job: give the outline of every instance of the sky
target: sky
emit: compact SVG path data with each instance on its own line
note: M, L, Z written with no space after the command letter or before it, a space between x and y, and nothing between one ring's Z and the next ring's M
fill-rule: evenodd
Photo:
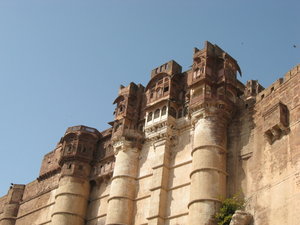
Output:
M0 0L0 154L0 196L5 195L11 183L24 184L31 182L38 177L42 158L47 153L53 150L68 127L82 124L102 130L109 128L108 122L113 120L113 101L117 96L120 84L127 85L131 82L140 83L146 86L152 69L172 59L179 63L186 71L192 63L193 47L203 48L204 41L208 40L222 48L238 61L243 74L240 80L245 83L249 79L258 80L266 88L300 62L300 2L296 0L207 0L108 0Z

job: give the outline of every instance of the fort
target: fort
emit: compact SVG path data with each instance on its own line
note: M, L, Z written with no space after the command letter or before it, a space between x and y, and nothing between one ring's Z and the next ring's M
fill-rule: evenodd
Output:
M202 50L195 48L192 58L193 64L189 70L183 72L180 65L172 60L152 70L150 80L146 86L139 84L131 83L126 87L120 86L115 103L114 120L110 122L111 128L102 131L83 125L69 127L54 149L44 156L38 178L27 185L15 184L10 187L7 194L0 198L0 225L216 225L214 218L222 199L240 193L246 202L245 211L240 212L241 216L245 214L251 215L251 220L236 220L235 225L300 225L300 63L265 90L255 79L242 84L237 78L241 72L237 61L216 45L206 42Z

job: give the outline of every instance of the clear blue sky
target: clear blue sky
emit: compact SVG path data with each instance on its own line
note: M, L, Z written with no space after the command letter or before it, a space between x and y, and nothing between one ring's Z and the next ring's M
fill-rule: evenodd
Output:
M6 194L11 183L28 183L38 176L43 155L51 151L69 126L83 124L102 130L108 128L107 122L113 119L113 107L112 102L116 96L120 84L127 85L132 81L146 85L152 69L172 59L182 65L184 70L188 69L192 61L193 47L203 48L203 42L207 40L217 44L234 57L238 61L243 73L241 80L258 79L265 87L269 85L294 66L300 62L300 0L212 0L208 1L170 0L157 1L153 0L108 0L69 0L0 0L0 125L1 154L0 171L0 196Z

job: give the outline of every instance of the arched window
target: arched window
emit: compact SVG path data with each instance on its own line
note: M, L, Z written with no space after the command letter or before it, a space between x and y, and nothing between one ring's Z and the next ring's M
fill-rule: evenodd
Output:
M167 107L165 105L162 109L161 115L164 116L162 115L166 115Z
M160 115L160 109L157 109L154 114L154 119L158 118Z
M169 86L165 86L164 89L164 93L169 91Z
M119 107L119 113L123 112L124 111L124 107L125 106L121 105Z
M69 153L72 151L72 145L67 145L65 149L66 152Z
M148 115L147 119L147 123L148 122L152 120L152 113L151 111Z
M194 70L193 77L195 79L199 77L200 77L200 69L198 68Z
M226 94L229 99L233 102L235 102L235 98L232 92L227 90Z
M161 88L157 88L156 91L156 97L158 98L162 96L162 89Z

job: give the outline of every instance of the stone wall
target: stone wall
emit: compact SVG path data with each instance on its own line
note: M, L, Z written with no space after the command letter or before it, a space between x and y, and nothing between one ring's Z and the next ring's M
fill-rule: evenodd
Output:
M119 223L124 218L132 215L130 225L177 225L192 224L197 224L191 215L189 205L193 204L193 213L199 218L198 212L207 206L205 216L210 217L218 208L221 196L239 194L246 199L246 210L253 215L254 225L298 225L300 220L300 69L298 65L264 91L260 85L259 94L251 91L251 95L242 95L243 85L239 83L235 94L227 105L234 106L234 110L225 111L226 98L218 95L223 89L207 86L200 94L208 93L210 99L203 102L184 114L178 116L166 113L147 121L142 118L129 129L128 114L124 123L123 136L118 136L118 119L111 123L114 127L99 133L96 129L83 126L68 128L70 132L75 128L98 135L94 145L95 149L91 151L89 161L84 156L85 149L73 151L70 157L61 140L54 151L45 155L38 179L26 185L19 206L15 225L57 225L52 220L55 211L54 205L58 206L58 214L75 215L70 211L65 211L63 206L68 205L75 209L70 201L56 203L61 196L68 195L69 200L78 195L87 205L87 213L83 209L79 214L83 225L105 225L109 219L111 224ZM67 185L65 189L61 187L70 181L79 182L84 178L85 194L81 196L76 185L72 186L74 190ZM69 173L68 162L78 163L78 171L89 171L85 174ZM0 200L0 219L8 197L4 195ZM176 101L166 103L165 99L156 107L168 106L168 111ZM116 213L111 213L110 207L119 207ZM122 112L119 117L125 113L122 105L117 109ZM148 108L147 115L158 110ZM227 153L227 170L225 171L225 155ZM60 161L64 150L65 161ZM134 96L127 98L128 102L134 100ZM78 140L85 140L81 133ZM139 100L144 96L139 92ZM190 193L192 188L196 198ZM137 86L140 91L144 90L141 86ZM129 213L124 216L120 211ZM178 106L178 112L184 108ZM84 164L88 170L82 170ZM187 101L192 96L186 95ZM185 83L181 91L187 87ZM227 126L226 120L231 118ZM164 69L170 64L164 64ZM230 66L237 66L231 62ZM122 87L123 92L128 89ZM190 178L196 174L195 179ZM185 79L188 73L184 73ZM65 169L63 174L61 167ZM192 94L194 89L189 90ZM116 161L119 157L118 166ZM176 93L175 88L172 93ZM204 191L199 191L201 187Z
M6 194L4 197L3 195L0 199L0 218L2 218L3 213L5 205L5 203L7 198Z
M245 197L247 204L247 208L254 217L254 224L268 224L272 225L287 224L298 224L300 220L299 211L300 187L299 182L300 160L300 143L299 139L300 129L300 70L298 65L286 75L284 80L280 79L258 95L256 99L256 103L253 109L241 106L239 121L235 121L232 125L231 132L232 139L230 145L230 152L228 161L229 181L228 189L230 194L242 192ZM288 124L284 131L281 131L279 112L274 108L279 102L287 107ZM268 129L270 119L275 127L270 134L277 136L270 143L266 134Z
M58 184L58 180L59 176L57 175L49 178L45 180L39 182L37 180L26 185L24 193L22 202L20 204L16 225L25 225L30 224L34 225L49 224L51 221L51 214L53 207L55 203L55 192Z
M107 208L111 181L107 179L94 184L91 191L86 219L86 224L89 225L104 225L107 213Z

